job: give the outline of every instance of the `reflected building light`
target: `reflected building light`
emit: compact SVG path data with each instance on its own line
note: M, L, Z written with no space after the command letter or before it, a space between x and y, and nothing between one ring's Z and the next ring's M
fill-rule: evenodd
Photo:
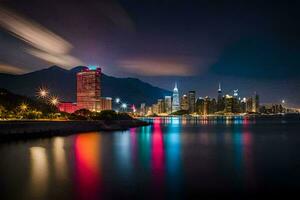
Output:
M62 181L66 179L67 175L67 169L66 156L64 148L64 139L60 137L56 137L58 138L54 138L53 143L53 151L54 161L55 173L57 180Z
M30 174L30 178L31 176L30 183L31 194L33 198L41 198L46 194L48 185L49 169L49 165L45 148L39 147L31 147L30 150L30 169L31 167Z
M101 141L101 134L95 133L90 133L88 134L78 135L75 140L75 148L76 170L76 182L77 192L81 199L98 199L98 195L101 190L101 167L100 169L101 163L101 155L99 145Z
M162 131L161 126L161 118L156 118L154 124L154 128L152 136L152 145L151 149L152 165L152 175L154 180L153 184L158 191L160 191L163 187L164 180L165 176L164 171L165 166L164 165L165 154L164 149L164 140ZM160 196L156 198L161 198Z

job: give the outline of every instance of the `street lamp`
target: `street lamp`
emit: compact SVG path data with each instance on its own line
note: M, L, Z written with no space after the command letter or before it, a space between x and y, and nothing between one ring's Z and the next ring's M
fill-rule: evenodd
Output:
M28 109L28 105L24 103L23 102L20 106L20 108L22 111L26 111Z
M127 106L127 104L126 103L122 103L121 106L121 107L123 110L124 112L126 110Z
M50 99L50 103L55 106L59 103L58 98L57 97L53 97Z
M115 101L118 105L120 102L120 98L116 98Z
M46 98L48 96L49 92L50 91L48 91L44 88L40 88L37 95L39 98Z

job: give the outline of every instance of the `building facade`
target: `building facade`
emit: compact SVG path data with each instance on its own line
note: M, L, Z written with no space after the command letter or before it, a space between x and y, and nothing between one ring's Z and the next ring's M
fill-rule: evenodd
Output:
M165 96L165 103L164 101L165 105L165 111L168 115L169 114L172 112L172 97L170 96Z
M173 90L173 94L172 105L172 112L176 112L176 111L180 110L179 94L178 88L177 87L177 83L175 83L175 86Z
M188 108L189 112L190 113L194 113L196 110L196 104L195 106L196 100L196 92L194 91L189 91L188 94L188 98L189 110Z
M99 68L91 69L87 67L83 70L81 72L77 73L77 106L83 108L93 111L101 111L101 81L101 69Z
M180 105L180 109L183 110L188 111L189 109L189 100L187 95L185 93L181 98Z

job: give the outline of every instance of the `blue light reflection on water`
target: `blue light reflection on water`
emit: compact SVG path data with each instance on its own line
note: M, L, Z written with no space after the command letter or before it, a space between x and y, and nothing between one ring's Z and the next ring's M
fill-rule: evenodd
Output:
M300 173L297 167L298 150L300 138L298 132L300 125L294 123L282 125L276 122L266 125L261 122L257 123L242 117L232 118L223 117L213 119L205 118L167 117L163 118L144 119L151 121L154 125L127 130L105 133L94 132L64 137L58 137L1 145L0 152L4 166L0 166L0 183L5 183L7 190L2 193L6 198L11 197L10 191L24 184L42 182L38 184L34 184L35 190L23 189L25 194L36 193L32 196L71 198L75 196L89 196L102 197L130 195L138 193L142 197L148 196L158 199L168 196L173 199L188 191L197 192L214 190L219 191L253 191L267 184L271 188L279 188L284 185L300 186L297 177ZM289 173L290 168L294 170L295 175ZM30 149L36 149L34 155ZM22 161L15 165L17 160ZM13 159L10 155L16 155Z

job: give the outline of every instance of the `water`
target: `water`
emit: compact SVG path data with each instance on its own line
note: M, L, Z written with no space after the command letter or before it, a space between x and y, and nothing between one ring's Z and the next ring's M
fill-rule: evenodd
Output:
M179 199L186 197L220 197L229 196L233 198L240 199L273 195L285 195L290 194L298 190L300 186L300 121L260 120L255 121L239 118L228 120L192 120L177 118L155 118L152 126L131 129L127 131L121 131L109 133L101 132L84 133L65 137L61 137L5 143L0 144L0 154L1 158L0 169L0 199L84 199L137 198L160 199L164 198Z

